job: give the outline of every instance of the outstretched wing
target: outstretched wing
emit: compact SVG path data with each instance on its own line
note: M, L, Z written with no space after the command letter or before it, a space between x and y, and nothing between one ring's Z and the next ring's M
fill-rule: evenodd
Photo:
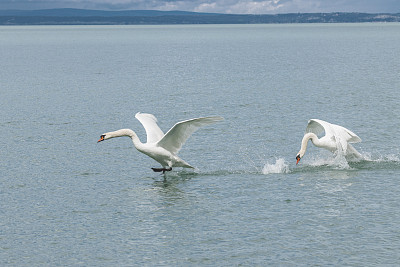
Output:
M138 119L145 129L147 136L147 143L155 143L162 139L164 135L164 134L157 124L157 120L155 116L151 114L141 113L139 112L134 116Z
M318 137L325 132L325 136L340 144L345 153L347 151L348 143L357 143L363 141L356 134L349 130L341 126L329 123L322 120L315 119L311 119L308 123L306 130L306 132L310 132L315 133Z
M306 133L313 133L320 137L321 137L324 132L325 134L326 135L330 135L332 134L332 130L330 127L331 124L327 122L321 120L315 119L310 119L308 122L308 124L306 129Z
M215 123L223 119L222 117L216 116L211 117L206 117L191 119L176 123L164 136L158 143L157 145L162 147L174 154L178 153L182 146L191 135L194 132L199 128L203 126Z

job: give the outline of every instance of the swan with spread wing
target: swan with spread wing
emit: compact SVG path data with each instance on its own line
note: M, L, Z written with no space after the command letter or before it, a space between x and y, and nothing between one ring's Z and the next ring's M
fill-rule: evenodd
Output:
M350 157L359 159L363 156L349 143L356 143L361 142L361 138L351 131L341 126L329 123L325 121L317 119L311 119L308 123L305 134L302 140L301 148L296 157L296 164L298 164L300 160L304 155L306 151L309 139L316 146L321 148L325 148L333 153L337 153L340 151L346 158ZM318 138L318 135L322 134L325 133L324 137Z
M122 129L115 131L102 134L98 142L104 141L112 138L126 136L131 138L136 149L141 152L152 158L161 164L163 168L152 168L153 171L158 172L172 171L172 167L195 168L177 156L177 155L183 145L192 134L194 132L201 127L223 120L223 118L219 116L203 117L186 120L176 123L165 135L157 124L157 120L154 115L139 112L134 116L138 119L145 129L147 136L147 143L142 143L134 131L130 129Z

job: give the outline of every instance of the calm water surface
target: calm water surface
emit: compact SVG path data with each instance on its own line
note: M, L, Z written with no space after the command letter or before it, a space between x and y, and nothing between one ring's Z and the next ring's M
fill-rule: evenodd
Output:
M237 265L254 266L396 266L400 264L400 150L399 128L400 116L400 24L315 24L307 25L108 26L0 27L0 53L1 59L0 82L0 266L233 266ZM152 113L157 117L161 128L166 131L177 121L200 116L222 115L225 121L201 129L192 136L180 152L181 157L199 169L193 171L177 169L165 176L150 171L157 163L136 151L128 138L120 138L96 144L101 133L122 128L133 128L145 142L145 131L133 115L138 111ZM362 138L364 142L354 145L366 159L357 163L347 163L311 145L298 167L294 163L307 122L310 118L318 118L349 128Z

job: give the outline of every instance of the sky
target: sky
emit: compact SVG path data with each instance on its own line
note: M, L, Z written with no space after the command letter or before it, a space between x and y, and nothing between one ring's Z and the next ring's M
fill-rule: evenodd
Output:
M338 12L355 12L378 13L400 13L400 0L0 0L0 9L19 9L28 10L58 8L75 8L88 9L111 10L163 10L161 11L173 10L235 14L268 14L291 13Z

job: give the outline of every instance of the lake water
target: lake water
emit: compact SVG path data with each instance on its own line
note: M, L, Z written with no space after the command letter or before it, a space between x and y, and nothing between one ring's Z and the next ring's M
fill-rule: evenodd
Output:
M399 133L400 111L400 24L311 24L302 25L98 26L58 26L0 27L0 55L2 67L0 73L0 173L0 266L197 266L398 266L400 262L400 144ZM180 157L198 168L194 171L175 169L164 176L149 169L160 165L135 150L128 137L96 143L101 133L131 127L145 142L145 130L133 116L138 112L152 113L158 118L160 127L166 132L176 121L202 116L221 115L226 120L198 130L181 149ZM363 139L354 146L366 159L356 163L343 162L329 152L310 145L305 156L297 166L295 160L308 120L316 118L347 127Z

